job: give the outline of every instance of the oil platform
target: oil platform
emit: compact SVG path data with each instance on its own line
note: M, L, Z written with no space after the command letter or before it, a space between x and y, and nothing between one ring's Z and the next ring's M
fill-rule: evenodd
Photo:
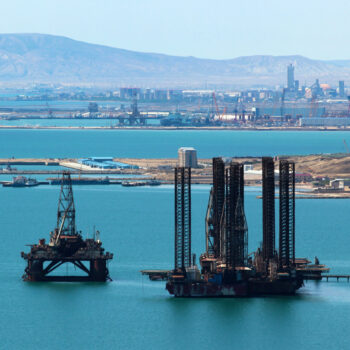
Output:
M213 185L211 191L205 220L206 226L206 252L200 256L200 271L196 264L195 257L191 255L191 168L175 168L175 264L174 269L168 272L166 287L169 293L177 297L241 297L267 295L292 295L303 285L304 276L302 271L298 271L296 267L295 250L295 164L286 160L281 160L279 166L280 175L279 184L279 244L278 253L275 246L275 165L273 159L265 156L262 161L263 203L263 231L262 244L253 255L248 255L248 229L244 207L244 165L234 162L226 165L221 158L213 158Z
M38 244L31 245L31 249L29 253L22 252L21 255L27 262L27 266L22 280L29 281L57 281L78 282L85 281L104 282L110 278L106 263L113 258L113 254L104 251L100 240L98 230L94 235L94 239L87 239L83 240L81 233L76 230L75 215L75 210L70 172L63 172L61 183L61 189L58 207L56 228L50 234L50 239L49 244L46 244L45 239L40 239ZM65 263L73 265L84 274L79 276L73 275L56 276L51 274L52 272ZM88 263L88 267L83 263Z

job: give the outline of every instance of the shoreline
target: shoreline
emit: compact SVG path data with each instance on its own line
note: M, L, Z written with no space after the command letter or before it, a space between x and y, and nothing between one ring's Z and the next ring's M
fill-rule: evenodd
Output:
M30 174L57 174L61 172L65 169L69 170L72 174L79 175L111 176L115 174L132 176L136 181L139 176L150 178L159 181L163 184L174 184L173 169L177 164L177 158L168 158L164 159L156 158L125 158L113 157L113 160L119 162L137 166L137 169L101 169L82 166L77 158L6 158L0 159L0 165L14 166L19 165L24 165L31 168L23 169L9 168L0 172L0 175L6 175L10 176ZM348 176L348 166L350 159L350 154L338 155L334 154L327 157L323 155L289 156L288 158L296 163L296 170L299 174L313 177L314 179L318 177L340 178ZM296 184L296 194L298 199L318 199L335 199L350 198L350 191L336 192L332 191L328 192L318 193L313 192L314 187L311 181L301 179ZM249 171L245 172L245 186L250 187L261 187L261 157L234 157L235 160L243 163L248 161L254 167L254 171ZM192 177L192 184L211 185L213 180L211 167L212 159L200 158L198 160L199 168L193 168ZM58 166L63 167L60 169L50 169L51 166ZM44 166L46 168L34 169L37 165Z
M135 181L141 180L140 176L159 181L164 185L174 183L173 173L172 169L177 165L177 158L158 159L156 158L115 158L114 156L113 160L119 162L138 166L138 169L101 169L82 166L76 158L6 158L0 159L0 165L9 165L13 166L20 165L33 166L34 169L7 169L0 171L0 175L17 176L15 175L44 174L51 175L61 173L63 169L68 169L71 173L79 176L84 174L89 175L93 174L100 177L117 175L127 175ZM312 176L315 178L318 176L329 176L329 178L339 178L347 174L348 165L350 160L350 154L345 154L340 157L336 155L330 155L329 157L312 155L306 156L290 156L288 158L295 162L297 166L296 170L302 173L313 172ZM326 192L314 192L314 187L311 182L303 180L296 183L296 199L350 199L350 191L336 192L332 191ZM212 185L213 179L212 180L211 159L199 158L198 162L200 166L197 168L193 168L192 179L192 185ZM245 173L245 186L261 188L261 157L256 157L252 158L236 157L236 161L244 162L248 160L254 167L254 171ZM50 166L59 166L63 168L59 170L50 169ZM45 166L45 169L35 169L37 165Z
M174 127L152 126L147 127L143 126L121 126L123 127L116 126L110 127L112 126L39 126L35 125L31 126L29 125L25 126L13 125L0 125L0 129L9 130L13 129L14 130L20 129L21 130L87 130L129 130L152 131L208 131L212 130L219 131L286 131L327 131L329 132L346 131L350 132L350 127L344 128L339 128L335 127L331 128L319 127L249 127L233 127L229 126L223 127L215 126L191 127Z

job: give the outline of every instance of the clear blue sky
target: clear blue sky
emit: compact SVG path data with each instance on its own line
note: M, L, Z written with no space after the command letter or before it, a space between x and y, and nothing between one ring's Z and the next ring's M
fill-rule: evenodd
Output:
M74 0L1 0L0 33L44 33L65 36L79 40L138 51L163 53L175 55L224 59L240 56L261 54L282 55L300 54L311 58L326 59L350 59L349 30L350 0L210 0Z

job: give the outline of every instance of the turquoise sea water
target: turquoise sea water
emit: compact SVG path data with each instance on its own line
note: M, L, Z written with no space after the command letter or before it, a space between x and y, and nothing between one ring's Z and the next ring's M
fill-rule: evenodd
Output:
M105 284L81 283L25 283L20 279L26 266L19 253L30 248L24 245L34 243L40 238L46 237L55 225L59 189L56 185L21 189L0 187L0 349L206 349L211 348L288 349L347 349L350 339L347 322L350 311L350 284L346 282L308 282L297 296L244 299L181 300L170 297L165 290L164 282L152 282L138 273L142 268L171 268L173 264L173 186L129 188L118 186L74 186L78 229L91 236L94 224L100 231L104 247L116 255L108 267L113 281ZM318 258L332 268L332 273L350 273L350 267L348 214L350 210L350 199L332 200L303 199L296 202L296 244L298 257ZM27 132L14 131L5 143L1 138L1 157L13 151L28 157L31 151L37 155L46 150L35 138L47 138L49 150L61 154L64 145L63 152L80 154L85 147L92 153L97 146L103 156L108 148L103 141L103 135L107 145L121 149L130 156L151 155L153 149L163 156L172 155L176 142L172 135L153 134L146 145L141 143L149 136L139 133L129 134L130 149L117 141L112 142L108 133L73 134L69 150L55 133ZM195 185L192 192L193 234L193 251L199 256L204 249L204 219L210 186ZM247 188L245 201L249 232L249 251L255 250L261 240L261 200L255 197L261 192L258 188ZM226 152L224 147L230 139L218 139L214 150L210 150L205 141L199 141L197 133L186 135L176 134L180 138L200 142L208 157L214 152ZM336 141L327 135L313 144L315 152L321 152ZM280 148L296 154L304 135L293 144L282 142ZM245 145L254 139L251 134L232 135ZM289 136L271 133L264 138L280 142ZM264 143L256 152L272 152L273 148ZM162 143L163 137L171 143ZM102 142L96 145L96 138ZM18 145L14 140L22 140Z
M94 223L101 232L104 247L116 255L109 267L113 282L103 284L81 283L42 283L34 284L21 282L21 278L25 265L19 253L30 248L25 246L43 237L48 238L48 232L54 227L59 188L44 186L39 188L25 189L1 188L0 195L2 243L0 247L1 262L0 319L1 348L6 349L110 349L173 349L186 348L199 349L234 344L234 348L245 346L255 349L321 349L345 349L350 337L346 331L348 314L350 310L350 284L343 282L308 282L298 296L228 300L186 300L174 299L168 295L162 282L151 282L138 271L145 268L171 268L173 260L173 189L169 186L127 189L115 186L78 186L74 188L77 210L78 228L91 235ZM333 273L350 273L350 262L348 248L350 241L346 216L350 209L350 200L299 200L297 204L297 255L301 257L318 255L321 261L330 265ZM204 249L204 217L209 191L209 186L193 186L193 251L199 255ZM246 195L246 209L249 228L249 251L255 250L261 239L261 200L257 199L258 189L248 189Z
M17 120L0 120L0 125L6 126L37 127L97 127L112 127L118 124L118 120L108 119L26 119L19 119Z
M199 158L207 158L215 156L252 156L319 153L330 153L345 152L343 139L350 141L350 132L298 131L226 131L204 130L185 131L181 130L168 131L162 130L17 130L11 129L9 130L0 130L0 157L75 157L98 156L166 158L176 157L178 148L182 146L192 146L197 149Z
M66 109L64 110L76 109L87 110L89 103L94 101L64 100L58 100L50 101L40 100L34 101L36 100L30 101L19 101L15 100L11 101L4 101L0 101L0 107L4 108L27 109L33 109L37 108L46 109L50 108L55 109ZM96 101L100 107L111 108L119 108L122 103L126 106L130 105L130 101L126 102L114 101Z

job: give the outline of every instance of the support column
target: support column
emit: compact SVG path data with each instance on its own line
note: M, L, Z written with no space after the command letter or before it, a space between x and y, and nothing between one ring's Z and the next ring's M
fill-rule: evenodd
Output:
M175 170L175 270L179 269L184 271L186 267L191 266L191 168L187 167L177 167Z

